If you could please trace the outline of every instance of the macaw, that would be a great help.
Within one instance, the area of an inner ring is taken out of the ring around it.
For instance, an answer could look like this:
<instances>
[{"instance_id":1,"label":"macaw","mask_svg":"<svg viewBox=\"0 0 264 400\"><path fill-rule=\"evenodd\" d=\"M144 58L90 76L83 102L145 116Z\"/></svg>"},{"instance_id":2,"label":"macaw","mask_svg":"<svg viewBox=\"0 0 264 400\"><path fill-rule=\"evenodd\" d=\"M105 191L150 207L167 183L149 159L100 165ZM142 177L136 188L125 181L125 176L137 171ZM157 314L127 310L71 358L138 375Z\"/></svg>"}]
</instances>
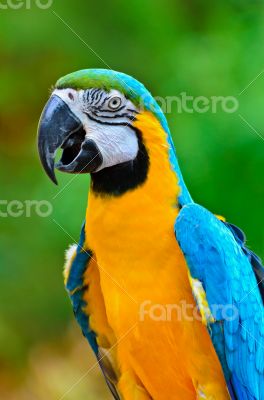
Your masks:
<instances>
[{"instance_id":1,"label":"macaw","mask_svg":"<svg viewBox=\"0 0 264 400\"><path fill-rule=\"evenodd\" d=\"M56 183L55 169L70 173L89 173L91 177L87 211L79 243L69 249L65 269L65 285L71 299L75 316L93 350L114 398L129 400L209 399L226 400L264 400L264 326L263 322L264 274L260 259L246 247L244 234L241 230L194 202L183 180L169 128L164 114L148 90L135 79L123 73L102 69L88 69L69 74L58 80L41 116L38 132L38 143L40 158L46 173ZM55 164L55 155L58 148L63 149L61 159Z\"/></svg>"}]
</instances>

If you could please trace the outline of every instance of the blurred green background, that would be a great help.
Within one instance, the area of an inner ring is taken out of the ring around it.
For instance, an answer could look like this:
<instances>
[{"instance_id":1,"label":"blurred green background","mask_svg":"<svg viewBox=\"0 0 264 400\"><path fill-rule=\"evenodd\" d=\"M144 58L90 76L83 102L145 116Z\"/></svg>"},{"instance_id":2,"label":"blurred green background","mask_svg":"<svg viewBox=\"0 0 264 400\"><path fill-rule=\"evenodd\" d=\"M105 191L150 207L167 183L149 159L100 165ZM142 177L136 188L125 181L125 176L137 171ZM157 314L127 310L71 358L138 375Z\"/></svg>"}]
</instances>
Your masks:
<instances>
[{"instance_id":1,"label":"blurred green background","mask_svg":"<svg viewBox=\"0 0 264 400\"><path fill-rule=\"evenodd\" d=\"M42 218L32 212L30 216L0 218L0 398L8 400L110 399L97 368L86 374L95 362L73 319L71 307L63 287L62 270L65 248L78 237L85 210L89 177L82 176L74 178L58 173L59 187L55 187L42 172L36 149L36 130L39 117L53 84L61 75L83 68L108 66L132 75L145 83L155 96L176 96L183 92L193 96L236 96L240 106L236 113L226 113L220 110L216 113L179 113L175 110L167 116L173 135L185 180L195 200L239 226L247 233L248 245L260 255L264 256L263 215L263 147L264 127L263 123L264 75L264 7L262 1L250 0L211 1L207 0L135 0L128 2L117 0L95 2L82 0L69 1L55 0L49 9L39 9L38 4L48 4L44 1L24 0L22 8L14 10L10 5L20 3L16 0L0 0L0 150L1 200L46 200L51 202L54 211L48 218Z\"/></svg>"}]
</instances>

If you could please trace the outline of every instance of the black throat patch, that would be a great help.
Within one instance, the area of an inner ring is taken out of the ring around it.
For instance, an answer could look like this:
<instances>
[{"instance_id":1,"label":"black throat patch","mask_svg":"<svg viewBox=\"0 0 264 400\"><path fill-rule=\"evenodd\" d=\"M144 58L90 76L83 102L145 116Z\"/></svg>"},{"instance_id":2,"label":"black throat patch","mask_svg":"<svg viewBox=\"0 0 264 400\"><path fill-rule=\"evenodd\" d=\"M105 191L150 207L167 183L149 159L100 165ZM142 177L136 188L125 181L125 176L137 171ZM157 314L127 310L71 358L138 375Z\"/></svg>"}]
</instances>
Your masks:
<instances>
[{"instance_id":1,"label":"black throat patch","mask_svg":"<svg viewBox=\"0 0 264 400\"><path fill-rule=\"evenodd\" d=\"M137 136L139 149L136 157L134 160L115 165L111 167L105 168L102 170L91 174L91 179L92 181L91 188L94 193L103 196L120 196L128 191L136 188L144 183L147 177L150 160L146 148L143 142L141 132L137 129L133 128Z\"/></svg>"}]
</instances>

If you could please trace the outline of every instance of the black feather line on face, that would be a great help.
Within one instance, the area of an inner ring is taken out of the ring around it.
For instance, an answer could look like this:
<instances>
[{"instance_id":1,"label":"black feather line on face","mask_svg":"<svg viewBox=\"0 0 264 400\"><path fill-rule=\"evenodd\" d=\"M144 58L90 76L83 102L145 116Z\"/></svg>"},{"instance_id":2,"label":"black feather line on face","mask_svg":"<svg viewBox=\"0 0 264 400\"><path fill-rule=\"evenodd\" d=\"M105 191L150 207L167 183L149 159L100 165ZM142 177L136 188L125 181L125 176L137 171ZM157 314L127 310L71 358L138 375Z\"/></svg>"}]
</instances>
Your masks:
<instances>
[{"instance_id":1,"label":"black feather line on face","mask_svg":"<svg viewBox=\"0 0 264 400\"><path fill-rule=\"evenodd\" d=\"M101 100L103 96L103 92L101 92L98 97L94 104L95 106L100 103Z\"/></svg>"},{"instance_id":2,"label":"black feather line on face","mask_svg":"<svg viewBox=\"0 0 264 400\"><path fill-rule=\"evenodd\" d=\"M106 196L119 196L142 185L146 181L148 173L150 162L148 153L143 141L141 132L138 129L131 127L135 131L138 141L139 150L135 159L130 161L115 165L111 167L105 168L100 171L91 174L92 182L92 186L91 186L93 193L103 197Z\"/></svg>"},{"instance_id":3,"label":"black feather line on face","mask_svg":"<svg viewBox=\"0 0 264 400\"><path fill-rule=\"evenodd\" d=\"M93 113L94 115L95 116L99 118L111 119L120 118L127 118L132 121L136 119L135 118L133 115L126 113L121 114L109 115L99 114L99 113L94 111ZM104 122L102 121L101 121L102 123ZM101 111L104 112L106 111Z\"/></svg>"},{"instance_id":4,"label":"black feather line on face","mask_svg":"<svg viewBox=\"0 0 264 400\"><path fill-rule=\"evenodd\" d=\"M100 105L100 108L102 108L105 103L109 98L110 97L105 97L102 101Z\"/></svg>"},{"instance_id":5,"label":"black feather line on face","mask_svg":"<svg viewBox=\"0 0 264 400\"><path fill-rule=\"evenodd\" d=\"M99 89L93 89L92 94L91 92L91 97L92 101L95 101L97 98L99 92L101 92L101 90Z\"/></svg>"},{"instance_id":6,"label":"black feather line on face","mask_svg":"<svg viewBox=\"0 0 264 400\"><path fill-rule=\"evenodd\" d=\"M98 108L98 111L101 112L108 112L113 114L120 111L125 108L126 108L126 105L122 105L117 109L113 110L108 108L104 108L102 107L103 103L102 105L101 103L100 108Z\"/></svg>"},{"instance_id":7,"label":"black feather line on face","mask_svg":"<svg viewBox=\"0 0 264 400\"><path fill-rule=\"evenodd\" d=\"M102 125L122 126L128 127L132 129L134 129L134 127L130 124L126 122L109 122L103 121L99 119L92 117L90 113L85 112L85 113L89 119L98 123ZM134 118L130 119L133 121L136 119Z\"/></svg>"}]
</instances>

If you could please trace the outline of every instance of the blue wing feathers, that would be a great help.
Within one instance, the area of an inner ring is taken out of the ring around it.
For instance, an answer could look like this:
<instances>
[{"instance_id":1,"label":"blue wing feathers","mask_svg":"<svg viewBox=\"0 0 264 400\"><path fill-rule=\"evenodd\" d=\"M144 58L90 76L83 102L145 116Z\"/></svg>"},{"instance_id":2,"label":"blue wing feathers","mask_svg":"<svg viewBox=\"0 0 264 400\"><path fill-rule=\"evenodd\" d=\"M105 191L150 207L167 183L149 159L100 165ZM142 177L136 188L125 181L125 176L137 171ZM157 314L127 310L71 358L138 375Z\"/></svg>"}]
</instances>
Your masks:
<instances>
[{"instance_id":1,"label":"blue wing feathers","mask_svg":"<svg viewBox=\"0 0 264 400\"><path fill-rule=\"evenodd\" d=\"M87 289L84 284L84 274L86 270L89 263L90 258L92 257L92 252L84 250L85 235L84 224L81 231L80 239L77 247L76 254L71 267L68 279L66 284L66 288L69 294L72 304L74 313L77 320L82 330L83 334L87 339L95 354L98 355L98 348L96 340L96 336L94 332L90 329L89 324L89 316L84 312L84 308L86 305L85 301L83 300L83 296L86 289Z\"/></svg>"},{"instance_id":2,"label":"blue wing feathers","mask_svg":"<svg viewBox=\"0 0 264 400\"><path fill-rule=\"evenodd\" d=\"M225 223L219 220L211 213L199 205L193 203L183 207L176 221L175 228L176 237L184 254L192 277L198 279L202 282L210 308L214 315L216 322L208 327L217 353L221 362L228 385L232 390L231 396L238 399L255 400L264 400L264 349L263 320L264 314L261 281L264 277L264 270L258 257L245 246L245 236L241 230L234 225Z\"/></svg>"},{"instance_id":3,"label":"blue wing feathers","mask_svg":"<svg viewBox=\"0 0 264 400\"><path fill-rule=\"evenodd\" d=\"M232 393L234 398L238 400L255 400L255 397L251 396L248 392L246 388L241 386L241 384L238 380L235 373L234 373L231 379L231 381L228 387L231 388Z\"/></svg>"}]
</instances>

